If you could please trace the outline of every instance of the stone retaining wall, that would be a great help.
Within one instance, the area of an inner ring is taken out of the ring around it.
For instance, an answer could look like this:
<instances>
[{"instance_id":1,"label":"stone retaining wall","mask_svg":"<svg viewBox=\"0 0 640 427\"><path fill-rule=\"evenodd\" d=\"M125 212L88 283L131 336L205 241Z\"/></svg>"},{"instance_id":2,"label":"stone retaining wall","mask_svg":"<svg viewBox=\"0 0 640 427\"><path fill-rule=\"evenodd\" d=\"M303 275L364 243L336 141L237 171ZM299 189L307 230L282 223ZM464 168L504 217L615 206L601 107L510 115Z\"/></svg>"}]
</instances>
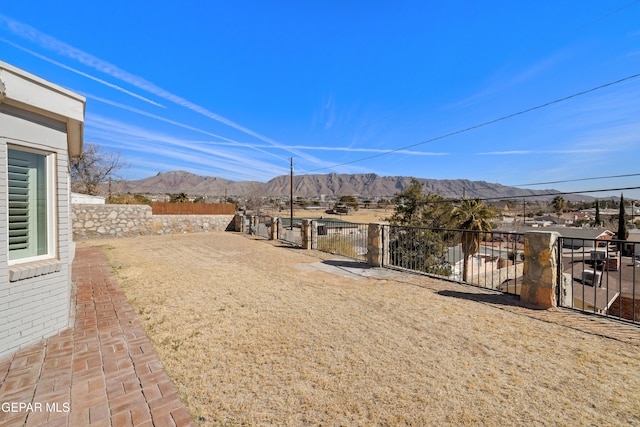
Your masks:
<instances>
[{"instance_id":1,"label":"stone retaining wall","mask_svg":"<svg viewBox=\"0 0 640 427\"><path fill-rule=\"evenodd\" d=\"M71 217L73 226L73 239L78 240L102 238L114 238L156 234L168 234L219 231L225 231L233 221L234 215L153 215L150 206L144 205L72 205Z\"/></svg>"}]
</instances>

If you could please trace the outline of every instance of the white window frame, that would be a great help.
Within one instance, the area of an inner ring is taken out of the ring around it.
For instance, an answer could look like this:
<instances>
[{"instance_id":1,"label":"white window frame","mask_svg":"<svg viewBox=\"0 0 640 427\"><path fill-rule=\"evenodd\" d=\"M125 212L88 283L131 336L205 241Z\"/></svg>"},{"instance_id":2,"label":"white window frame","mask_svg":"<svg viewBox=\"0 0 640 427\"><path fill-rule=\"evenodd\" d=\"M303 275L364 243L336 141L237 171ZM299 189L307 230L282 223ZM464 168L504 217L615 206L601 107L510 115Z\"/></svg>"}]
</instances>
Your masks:
<instances>
[{"instance_id":1,"label":"white window frame","mask_svg":"<svg viewBox=\"0 0 640 427\"><path fill-rule=\"evenodd\" d=\"M58 237L57 220L58 216L56 190L57 186L56 165L56 153L54 152L41 150L14 143L7 142L6 146L7 150L7 162L4 173L8 174L8 150L11 150L35 154L44 156L46 210L45 214L46 218L46 253L41 255L31 256L10 260L7 261L9 266L57 258ZM8 240L9 232L9 215L8 211L9 185L7 178L6 190L7 216L6 220L7 222L7 260L9 257L9 244Z\"/></svg>"}]
</instances>

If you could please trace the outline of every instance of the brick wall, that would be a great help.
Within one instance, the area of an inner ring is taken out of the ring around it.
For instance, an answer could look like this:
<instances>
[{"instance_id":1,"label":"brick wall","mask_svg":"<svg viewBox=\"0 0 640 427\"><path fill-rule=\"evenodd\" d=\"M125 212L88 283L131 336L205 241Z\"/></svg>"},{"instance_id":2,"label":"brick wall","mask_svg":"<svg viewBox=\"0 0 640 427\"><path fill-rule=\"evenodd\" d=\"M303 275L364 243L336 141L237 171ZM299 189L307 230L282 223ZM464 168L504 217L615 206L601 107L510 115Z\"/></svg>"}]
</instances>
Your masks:
<instances>
[{"instance_id":1,"label":"brick wall","mask_svg":"<svg viewBox=\"0 0 640 427\"><path fill-rule=\"evenodd\" d=\"M630 295L625 295L623 294L617 298L611 306L609 310L609 314L613 316L618 316L624 319L630 320L634 320L634 298ZM635 321L640 321L640 301L636 296L635 305Z\"/></svg>"},{"instance_id":2,"label":"brick wall","mask_svg":"<svg viewBox=\"0 0 640 427\"><path fill-rule=\"evenodd\" d=\"M66 151L60 149L56 156L56 204L58 208L55 214L57 221L57 258L33 262L19 263L9 266L6 257L1 257L0 264L0 356L14 352L23 347L56 334L69 327L71 288L70 266L71 260L69 252L71 241L69 218L68 161ZM0 174L0 211L6 212L6 182L4 174ZM6 215L0 221L0 243L4 248L8 247L6 234L7 224ZM0 150L0 166L6 171L6 145L1 145ZM63 133L59 138L66 143L66 138Z\"/></svg>"},{"instance_id":3,"label":"brick wall","mask_svg":"<svg viewBox=\"0 0 640 427\"><path fill-rule=\"evenodd\" d=\"M10 282L10 286L0 290L2 303L0 305L3 320L0 324L0 354L9 353L29 344L56 334L69 326L69 306L70 300L69 285L62 285L68 283L68 267L57 272L27 279Z\"/></svg>"}]
</instances>

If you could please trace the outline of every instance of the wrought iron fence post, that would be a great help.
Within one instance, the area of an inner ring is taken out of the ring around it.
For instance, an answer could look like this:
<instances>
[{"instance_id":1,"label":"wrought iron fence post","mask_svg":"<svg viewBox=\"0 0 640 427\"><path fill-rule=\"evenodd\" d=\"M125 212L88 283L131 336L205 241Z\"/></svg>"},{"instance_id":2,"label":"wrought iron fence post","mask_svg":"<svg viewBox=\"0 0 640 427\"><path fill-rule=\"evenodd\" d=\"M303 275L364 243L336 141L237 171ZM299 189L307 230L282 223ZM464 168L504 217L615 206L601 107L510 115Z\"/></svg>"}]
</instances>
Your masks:
<instances>
[{"instance_id":1,"label":"wrought iron fence post","mask_svg":"<svg viewBox=\"0 0 640 427\"><path fill-rule=\"evenodd\" d=\"M279 239L283 238L284 234L283 233L283 226L282 221L280 217L278 217L277 220L277 226L276 224L277 232L277 239Z\"/></svg>"}]
</instances>

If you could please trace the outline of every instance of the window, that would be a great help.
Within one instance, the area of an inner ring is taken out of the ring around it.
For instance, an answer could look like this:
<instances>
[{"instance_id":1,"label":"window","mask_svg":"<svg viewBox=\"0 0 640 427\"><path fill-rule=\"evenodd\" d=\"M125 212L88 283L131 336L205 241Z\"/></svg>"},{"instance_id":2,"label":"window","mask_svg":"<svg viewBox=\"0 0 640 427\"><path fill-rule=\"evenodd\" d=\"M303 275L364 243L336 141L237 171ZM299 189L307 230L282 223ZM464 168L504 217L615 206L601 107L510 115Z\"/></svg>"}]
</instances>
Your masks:
<instances>
[{"instance_id":1,"label":"window","mask_svg":"<svg viewBox=\"0 0 640 427\"><path fill-rule=\"evenodd\" d=\"M53 236L54 226L51 217L53 198L50 193L53 186L49 173L52 154L44 154L33 151L26 151L8 148L8 204L9 210L8 227L9 237L8 242L9 262L19 260L37 260L53 255L54 241Z\"/></svg>"}]
</instances>

